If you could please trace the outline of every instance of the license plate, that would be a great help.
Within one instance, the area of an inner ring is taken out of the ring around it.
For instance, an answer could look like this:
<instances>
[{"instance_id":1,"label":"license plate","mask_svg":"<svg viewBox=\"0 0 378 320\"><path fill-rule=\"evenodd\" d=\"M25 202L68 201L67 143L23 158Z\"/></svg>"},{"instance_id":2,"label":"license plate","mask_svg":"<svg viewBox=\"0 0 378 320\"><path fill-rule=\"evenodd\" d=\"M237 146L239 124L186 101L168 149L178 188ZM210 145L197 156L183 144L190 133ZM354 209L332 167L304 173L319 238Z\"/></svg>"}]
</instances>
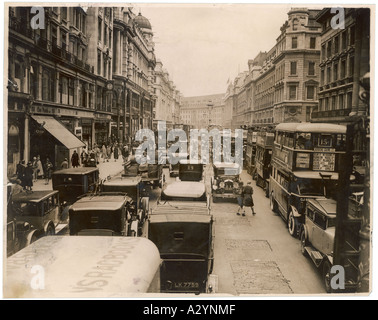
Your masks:
<instances>
[{"instance_id":1,"label":"license plate","mask_svg":"<svg viewBox=\"0 0 378 320\"><path fill-rule=\"evenodd\" d=\"M175 282L174 285L174 289L198 289L199 287L199 283L197 282Z\"/></svg>"}]
</instances>

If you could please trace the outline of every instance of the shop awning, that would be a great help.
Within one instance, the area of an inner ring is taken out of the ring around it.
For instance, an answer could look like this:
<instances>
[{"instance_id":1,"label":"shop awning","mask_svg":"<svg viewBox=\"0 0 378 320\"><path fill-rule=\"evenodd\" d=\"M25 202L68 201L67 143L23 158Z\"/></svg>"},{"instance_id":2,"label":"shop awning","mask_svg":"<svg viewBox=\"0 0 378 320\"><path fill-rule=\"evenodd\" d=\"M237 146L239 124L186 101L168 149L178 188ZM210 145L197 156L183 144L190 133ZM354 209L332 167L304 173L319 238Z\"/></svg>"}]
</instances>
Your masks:
<instances>
[{"instance_id":1,"label":"shop awning","mask_svg":"<svg viewBox=\"0 0 378 320\"><path fill-rule=\"evenodd\" d=\"M32 115L31 117L41 125L43 126L43 128L56 138L60 142L69 149L74 149L85 146L85 144L62 124L54 118L50 116Z\"/></svg>"}]
</instances>

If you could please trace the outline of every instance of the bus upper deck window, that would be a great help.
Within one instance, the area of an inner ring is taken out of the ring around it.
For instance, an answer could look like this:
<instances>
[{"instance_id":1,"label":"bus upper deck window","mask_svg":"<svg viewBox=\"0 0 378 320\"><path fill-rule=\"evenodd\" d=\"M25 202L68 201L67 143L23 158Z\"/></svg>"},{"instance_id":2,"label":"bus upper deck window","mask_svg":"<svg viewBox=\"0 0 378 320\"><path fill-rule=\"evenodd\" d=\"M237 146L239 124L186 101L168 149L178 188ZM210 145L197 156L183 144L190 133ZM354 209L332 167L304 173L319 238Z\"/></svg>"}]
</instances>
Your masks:
<instances>
[{"instance_id":1,"label":"bus upper deck window","mask_svg":"<svg viewBox=\"0 0 378 320\"><path fill-rule=\"evenodd\" d=\"M296 147L296 148L304 150L313 150L313 146L311 134L310 133L306 134L304 133L302 133L297 136Z\"/></svg>"}]
</instances>

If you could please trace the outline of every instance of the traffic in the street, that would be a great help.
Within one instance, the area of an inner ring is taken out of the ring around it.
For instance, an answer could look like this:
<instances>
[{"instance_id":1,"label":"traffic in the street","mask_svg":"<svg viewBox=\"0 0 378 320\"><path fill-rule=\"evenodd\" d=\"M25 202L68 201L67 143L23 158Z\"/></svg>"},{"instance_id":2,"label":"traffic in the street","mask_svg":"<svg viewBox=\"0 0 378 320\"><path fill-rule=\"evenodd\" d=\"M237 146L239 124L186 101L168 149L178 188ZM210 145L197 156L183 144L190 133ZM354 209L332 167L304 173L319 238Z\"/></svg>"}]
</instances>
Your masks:
<instances>
[{"instance_id":1,"label":"traffic in the street","mask_svg":"<svg viewBox=\"0 0 378 320\"><path fill-rule=\"evenodd\" d=\"M47 7L11 5L5 5L7 69L5 143L4 226L4 297L9 298L105 298L164 297L195 298L318 295L369 294L371 290L372 208L372 167L370 109L371 20L374 14L373 7L322 8L243 5L153 6L146 4L103 5L97 4Z\"/></svg>"},{"instance_id":2,"label":"traffic in the street","mask_svg":"<svg viewBox=\"0 0 378 320\"><path fill-rule=\"evenodd\" d=\"M56 216L62 218L61 227L54 229L59 223L51 224L52 228L39 233L29 242L29 246L36 246L35 242L48 244L55 237L81 237L85 236L100 237L144 237L154 243L159 250L162 263L160 269L160 287L153 293L183 293L232 295L241 296L267 294L283 295L290 294L320 294L328 292L327 279L312 261L304 256L303 241L308 248L308 240L300 239L299 230L305 230L304 217L298 216L297 232L293 232L288 218L282 219L276 204L272 206L272 199L278 199L278 194L272 197L273 189L271 183L261 185L246 169L242 170L237 164L223 163L192 164L186 159L180 159L177 177L170 176L169 166L156 164L161 167L161 186L157 186L153 179L149 182L145 170L133 169L133 165L140 166L131 155L129 158L106 162L100 161L96 168L77 168L54 171L52 182L47 185L39 181L34 186L34 191L26 194L31 197L42 192L54 192L61 195L61 202L57 199L50 202L56 204L60 211ZM16 222L30 223L28 230L41 229L38 225L27 219L25 206L17 206L22 212L15 211ZM253 211L239 202L246 185L252 186ZM77 187L81 184L85 186L88 173L93 179L93 186L89 191ZM20 201L17 195L10 199L10 213ZM305 194L303 198L320 203L319 196ZM10 252L9 263L23 253ZM77 183L76 188L69 188L73 176ZM297 202L302 206L306 206L306 200ZM328 222L328 229L335 226ZM266 181L273 181L271 175ZM334 215L334 211L324 214ZM323 194L321 199L327 199Z\"/></svg>"}]
</instances>

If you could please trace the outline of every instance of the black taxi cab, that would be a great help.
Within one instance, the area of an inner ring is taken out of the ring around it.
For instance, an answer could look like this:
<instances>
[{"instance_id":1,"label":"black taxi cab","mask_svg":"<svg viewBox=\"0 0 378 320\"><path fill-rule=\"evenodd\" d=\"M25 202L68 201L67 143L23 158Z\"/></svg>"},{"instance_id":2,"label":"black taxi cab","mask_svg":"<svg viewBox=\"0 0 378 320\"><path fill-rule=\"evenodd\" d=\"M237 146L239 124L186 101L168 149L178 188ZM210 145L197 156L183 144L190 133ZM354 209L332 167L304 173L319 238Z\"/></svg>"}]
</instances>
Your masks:
<instances>
[{"instance_id":1,"label":"black taxi cab","mask_svg":"<svg viewBox=\"0 0 378 320\"><path fill-rule=\"evenodd\" d=\"M86 195L82 197L70 206L69 211L69 225L70 235L89 235L126 236L131 235L132 232L130 223L132 208L132 199L124 194L118 193L100 193L92 195Z\"/></svg>"},{"instance_id":2,"label":"black taxi cab","mask_svg":"<svg viewBox=\"0 0 378 320\"><path fill-rule=\"evenodd\" d=\"M43 236L53 235L68 225L62 223L60 207L59 192L52 190L45 190L43 191L35 191L30 193L26 192L19 193L13 196L12 197L8 206L8 215L12 215L18 225L27 223L33 230L33 233L29 233L29 237L33 237L37 239Z\"/></svg>"},{"instance_id":3,"label":"black taxi cab","mask_svg":"<svg viewBox=\"0 0 378 320\"><path fill-rule=\"evenodd\" d=\"M213 169L214 175L211 181L211 186L213 202L220 198L236 199L241 192L242 188L241 177L240 179L241 170L240 166L235 163L213 163Z\"/></svg>"},{"instance_id":4,"label":"black taxi cab","mask_svg":"<svg viewBox=\"0 0 378 320\"><path fill-rule=\"evenodd\" d=\"M212 276L214 260L214 244L213 240L214 234L213 217L210 211L209 199L204 181L191 181L175 181L166 185L163 190L157 205L151 212L149 219L148 238L158 247L163 263L161 269L161 292L170 293L192 293L197 294L211 292L216 288L216 283L212 282L216 278Z\"/></svg>"},{"instance_id":5,"label":"black taxi cab","mask_svg":"<svg viewBox=\"0 0 378 320\"><path fill-rule=\"evenodd\" d=\"M105 193L114 192L126 194L132 201L128 208L130 216L131 229L131 233L136 236L141 236L144 232L145 222L148 217L149 209L149 196L145 184L142 180L140 176L128 176L121 174L110 178L102 182L100 186L100 190Z\"/></svg>"},{"instance_id":6,"label":"black taxi cab","mask_svg":"<svg viewBox=\"0 0 378 320\"><path fill-rule=\"evenodd\" d=\"M77 198L89 192L94 192L98 188L99 180L99 169L92 167L79 167L77 168L72 168L64 169L57 171L52 174L52 184L53 190L58 190L60 195L60 199L62 203L66 202L69 204L75 202Z\"/></svg>"}]
</instances>

